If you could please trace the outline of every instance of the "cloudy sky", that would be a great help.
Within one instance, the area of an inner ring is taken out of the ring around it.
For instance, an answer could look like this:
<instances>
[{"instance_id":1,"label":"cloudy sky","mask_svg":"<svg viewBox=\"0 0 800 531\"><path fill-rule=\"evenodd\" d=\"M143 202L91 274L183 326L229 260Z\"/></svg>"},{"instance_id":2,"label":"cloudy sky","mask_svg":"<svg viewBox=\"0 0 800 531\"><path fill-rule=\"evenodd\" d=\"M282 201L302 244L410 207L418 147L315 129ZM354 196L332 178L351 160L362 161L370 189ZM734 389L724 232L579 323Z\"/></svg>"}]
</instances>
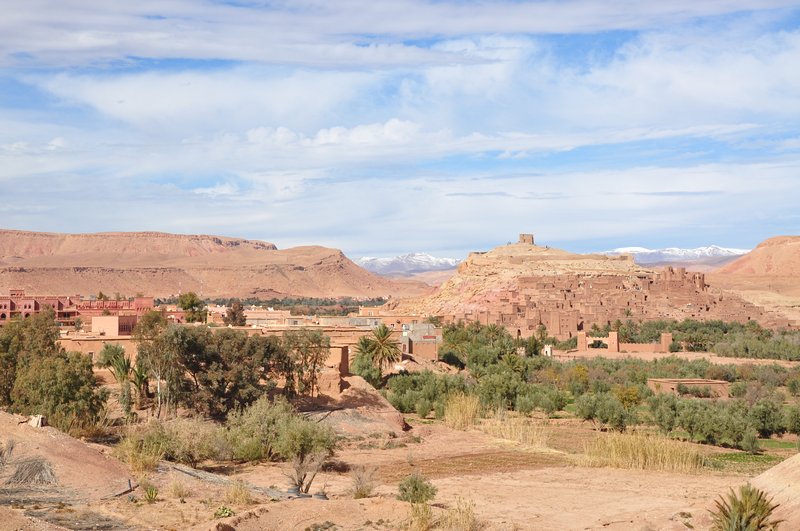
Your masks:
<instances>
[{"instance_id":1,"label":"cloudy sky","mask_svg":"<svg viewBox=\"0 0 800 531\"><path fill-rule=\"evenodd\" d=\"M711 244L747 248L772 235L800 233L800 7L796 1L680 0L665 2L630 0L521 1L435 0L139 0L135 2L101 2L86 0L0 0L0 228L69 232L137 230L219 234L263 239L284 247L313 243L340 248L352 257L420 251L456 257L515 239L518 232L535 232L539 242L580 252L635 245L690 247Z\"/></svg>"}]
</instances>

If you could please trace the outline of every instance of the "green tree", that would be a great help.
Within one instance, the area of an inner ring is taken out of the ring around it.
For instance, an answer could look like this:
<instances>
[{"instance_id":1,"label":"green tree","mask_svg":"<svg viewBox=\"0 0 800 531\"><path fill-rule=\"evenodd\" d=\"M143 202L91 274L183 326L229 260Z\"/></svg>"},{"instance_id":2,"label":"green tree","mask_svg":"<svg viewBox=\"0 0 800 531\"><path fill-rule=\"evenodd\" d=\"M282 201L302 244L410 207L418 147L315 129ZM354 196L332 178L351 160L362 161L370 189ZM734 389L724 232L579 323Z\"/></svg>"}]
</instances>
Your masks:
<instances>
[{"instance_id":1,"label":"green tree","mask_svg":"<svg viewBox=\"0 0 800 531\"><path fill-rule=\"evenodd\" d=\"M11 395L19 371L23 368L32 360L41 356L52 356L63 355L63 349L58 345L59 334L58 327L55 321L55 313L50 307L46 307L40 312L25 319L13 320L0 329L0 405L11 405L12 401Z\"/></svg>"},{"instance_id":2,"label":"green tree","mask_svg":"<svg viewBox=\"0 0 800 531\"><path fill-rule=\"evenodd\" d=\"M204 301L194 292L188 292L186 293L182 293L178 298L177 304L185 313L186 317L186 321L190 323L195 322L206 322L206 306Z\"/></svg>"},{"instance_id":3,"label":"green tree","mask_svg":"<svg viewBox=\"0 0 800 531\"><path fill-rule=\"evenodd\" d=\"M162 413L162 409L166 406L168 412L177 407L177 395L183 375L183 369L178 362L180 343L183 337L179 326L169 325L162 312L152 311L144 314L139 320L133 332L133 337L137 345L137 366L145 371L147 375L155 381L157 406L156 414L159 419Z\"/></svg>"},{"instance_id":4,"label":"green tree","mask_svg":"<svg viewBox=\"0 0 800 531\"><path fill-rule=\"evenodd\" d=\"M336 444L336 437L331 427L303 418L295 416L288 419L281 428L275 441L275 449L278 454L291 462L292 470L291 478L296 486L304 493L308 492L312 483L325 460L332 455Z\"/></svg>"},{"instance_id":5,"label":"green tree","mask_svg":"<svg viewBox=\"0 0 800 531\"><path fill-rule=\"evenodd\" d=\"M226 325L237 326L246 326L246 318L243 305L237 298L229 307L223 320Z\"/></svg>"},{"instance_id":6,"label":"green tree","mask_svg":"<svg viewBox=\"0 0 800 531\"><path fill-rule=\"evenodd\" d=\"M382 384L382 374L380 369L375 364L371 353L372 343L367 336L361 336L358 341L354 351L355 354L349 370L354 374L360 376L377 389Z\"/></svg>"},{"instance_id":7,"label":"green tree","mask_svg":"<svg viewBox=\"0 0 800 531\"><path fill-rule=\"evenodd\" d=\"M69 431L73 428L90 424L96 421L105 404L107 392L98 389L92 370L92 363L89 358L79 353L74 352L55 356L39 356L32 359L19 370L12 393L13 411L24 414L42 414L47 416L50 423L63 431Z\"/></svg>"},{"instance_id":8,"label":"green tree","mask_svg":"<svg viewBox=\"0 0 800 531\"><path fill-rule=\"evenodd\" d=\"M286 364L287 355L281 343L276 337L248 336L245 332L227 329L211 333L207 327L195 329L184 329L186 338L179 353L179 361L190 373L194 389L188 396L195 409L205 414L218 418L226 416L229 411L241 409L251 404L276 385L274 379L279 376L285 376L282 371Z\"/></svg>"},{"instance_id":9,"label":"green tree","mask_svg":"<svg viewBox=\"0 0 800 531\"><path fill-rule=\"evenodd\" d=\"M330 338L317 330L302 329L295 331L287 331L283 337L283 345L293 363L294 375L286 380L286 390L289 395L296 392L313 396L317 389L318 376L330 353Z\"/></svg>"}]
</instances>

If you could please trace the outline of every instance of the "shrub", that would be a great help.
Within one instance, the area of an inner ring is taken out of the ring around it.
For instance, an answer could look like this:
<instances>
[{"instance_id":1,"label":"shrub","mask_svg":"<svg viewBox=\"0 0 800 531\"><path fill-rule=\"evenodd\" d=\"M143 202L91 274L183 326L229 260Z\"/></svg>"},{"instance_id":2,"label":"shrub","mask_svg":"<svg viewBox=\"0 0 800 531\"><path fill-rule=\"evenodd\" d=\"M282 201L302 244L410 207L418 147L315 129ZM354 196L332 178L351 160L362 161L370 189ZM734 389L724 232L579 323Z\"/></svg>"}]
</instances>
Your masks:
<instances>
[{"instance_id":1,"label":"shrub","mask_svg":"<svg viewBox=\"0 0 800 531\"><path fill-rule=\"evenodd\" d=\"M444 410L444 423L451 428L460 430L464 430L475 424L480 414L481 408L479 398L473 395L459 394L454 394L447 399Z\"/></svg>"},{"instance_id":2,"label":"shrub","mask_svg":"<svg viewBox=\"0 0 800 531\"><path fill-rule=\"evenodd\" d=\"M654 423L658 426L661 432L665 435L669 434L675 427L677 416L677 408L678 400L674 395L668 394L659 394L649 398L648 403Z\"/></svg>"},{"instance_id":3,"label":"shrub","mask_svg":"<svg viewBox=\"0 0 800 531\"><path fill-rule=\"evenodd\" d=\"M416 414L421 418L426 418L430 412L432 408L431 402L426 399L420 399L416 405Z\"/></svg>"},{"instance_id":4,"label":"shrub","mask_svg":"<svg viewBox=\"0 0 800 531\"><path fill-rule=\"evenodd\" d=\"M703 468L705 460L698 450L690 444L674 440L661 436L649 436L642 434L614 434L600 436L586 446L586 464L590 466L609 466L618 468L663 471L682 472L696 472Z\"/></svg>"},{"instance_id":5,"label":"shrub","mask_svg":"<svg viewBox=\"0 0 800 531\"><path fill-rule=\"evenodd\" d=\"M375 487L375 482L374 478L376 470L376 467L369 467L362 465L357 465L351 470L352 492L354 499L366 498L371 496Z\"/></svg>"},{"instance_id":6,"label":"shrub","mask_svg":"<svg viewBox=\"0 0 800 531\"><path fill-rule=\"evenodd\" d=\"M730 385L729 390L731 397L738 398L742 398L746 395L748 386L746 382L739 381L734 383Z\"/></svg>"},{"instance_id":7,"label":"shrub","mask_svg":"<svg viewBox=\"0 0 800 531\"><path fill-rule=\"evenodd\" d=\"M7 465L11 458L11 456L15 447L15 442L13 439L9 439L4 443L0 443L0 472L2 472L2 469Z\"/></svg>"},{"instance_id":8,"label":"shrub","mask_svg":"<svg viewBox=\"0 0 800 531\"><path fill-rule=\"evenodd\" d=\"M791 378L787 383L787 387L791 395L796 397L800 395L800 378Z\"/></svg>"},{"instance_id":9,"label":"shrub","mask_svg":"<svg viewBox=\"0 0 800 531\"><path fill-rule=\"evenodd\" d=\"M743 436L741 444L741 448L748 453L755 454L759 453L761 449L759 444L758 435L755 430L748 430Z\"/></svg>"},{"instance_id":10,"label":"shrub","mask_svg":"<svg viewBox=\"0 0 800 531\"><path fill-rule=\"evenodd\" d=\"M168 489L170 496L176 499L183 500L190 496L191 492L184 482L179 480L175 479L169 484Z\"/></svg>"},{"instance_id":11,"label":"shrub","mask_svg":"<svg viewBox=\"0 0 800 531\"><path fill-rule=\"evenodd\" d=\"M350 372L361 377L371 385L376 388L380 387L382 383L382 372L380 368L376 366L371 355L366 352L358 352L354 358L350 368Z\"/></svg>"},{"instance_id":12,"label":"shrub","mask_svg":"<svg viewBox=\"0 0 800 531\"><path fill-rule=\"evenodd\" d=\"M336 438L331 428L300 417L294 417L283 424L275 443L275 451L284 458L291 461L291 467L288 475L294 486L298 487L301 492L307 493L314 479L321 468L324 461L332 454L336 444Z\"/></svg>"},{"instance_id":13,"label":"shrub","mask_svg":"<svg viewBox=\"0 0 800 531\"><path fill-rule=\"evenodd\" d=\"M274 446L280 430L283 425L296 415L291 405L284 399L278 399L273 402L266 397L262 397L240 412L232 412L228 417L226 424L226 437L230 445L232 454L234 459L245 461L252 461L271 458L275 452Z\"/></svg>"},{"instance_id":14,"label":"shrub","mask_svg":"<svg viewBox=\"0 0 800 531\"><path fill-rule=\"evenodd\" d=\"M750 410L750 419L761 437L767 438L776 433L781 434L785 429L781 409L778 404L770 400L758 400Z\"/></svg>"},{"instance_id":15,"label":"shrub","mask_svg":"<svg viewBox=\"0 0 800 531\"><path fill-rule=\"evenodd\" d=\"M224 505L217 509L213 515L215 519L227 518L235 515L235 512L230 508Z\"/></svg>"},{"instance_id":16,"label":"shrub","mask_svg":"<svg viewBox=\"0 0 800 531\"><path fill-rule=\"evenodd\" d=\"M220 459L231 455L223 432L213 423L194 418L176 419L164 424L167 445L165 455L168 460L186 464L195 468L199 462L209 459Z\"/></svg>"},{"instance_id":17,"label":"shrub","mask_svg":"<svg viewBox=\"0 0 800 531\"><path fill-rule=\"evenodd\" d=\"M166 431L161 423L157 421L153 421L143 426L129 428L123 438L114 450L115 455L129 466L134 473L142 474L156 469L157 465L165 456L169 447Z\"/></svg>"},{"instance_id":18,"label":"shrub","mask_svg":"<svg viewBox=\"0 0 800 531\"><path fill-rule=\"evenodd\" d=\"M771 498L767 498L766 493L748 484L740 487L738 494L731 489L728 495L724 498L720 497L715 503L715 509L711 511L712 521L712 531L725 531L736 530L753 531L770 530L776 528L781 521L772 519L772 515L778 505L773 503Z\"/></svg>"},{"instance_id":19,"label":"shrub","mask_svg":"<svg viewBox=\"0 0 800 531\"><path fill-rule=\"evenodd\" d=\"M786 413L785 426L786 431L795 434L800 435L800 406L795 406L788 409Z\"/></svg>"},{"instance_id":20,"label":"shrub","mask_svg":"<svg viewBox=\"0 0 800 531\"><path fill-rule=\"evenodd\" d=\"M426 399L433 403L444 399L450 394L467 391L467 384L463 377L450 375L437 375L429 371L395 376L388 380L384 393L387 399L395 408L404 413L415 412L417 402L421 399Z\"/></svg>"},{"instance_id":21,"label":"shrub","mask_svg":"<svg viewBox=\"0 0 800 531\"><path fill-rule=\"evenodd\" d=\"M151 504L155 503L158 499L158 495L159 491L155 486L151 484L144 485L144 498L147 503Z\"/></svg>"},{"instance_id":22,"label":"shrub","mask_svg":"<svg viewBox=\"0 0 800 531\"><path fill-rule=\"evenodd\" d=\"M431 507L426 503L415 503L411 505L408 522L404 527L408 531L427 531L433 528L433 515Z\"/></svg>"},{"instance_id":23,"label":"shrub","mask_svg":"<svg viewBox=\"0 0 800 531\"><path fill-rule=\"evenodd\" d=\"M225 502L233 505L251 505L255 503L255 500L250 490L243 481L235 481L226 488L224 499Z\"/></svg>"},{"instance_id":24,"label":"shrub","mask_svg":"<svg viewBox=\"0 0 800 531\"><path fill-rule=\"evenodd\" d=\"M458 497L454 506L449 509L440 522L439 528L451 531L478 531L484 527L478 519L475 512L475 506L474 502Z\"/></svg>"},{"instance_id":25,"label":"shrub","mask_svg":"<svg viewBox=\"0 0 800 531\"><path fill-rule=\"evenodd\" d=\"M402 501L406 501L415 504L425 504L434 498L438 490L427 478L419 474L413 474L406 477L399 485L398 490L399 490L398 499Z\"/></svg>"}]
</instances>

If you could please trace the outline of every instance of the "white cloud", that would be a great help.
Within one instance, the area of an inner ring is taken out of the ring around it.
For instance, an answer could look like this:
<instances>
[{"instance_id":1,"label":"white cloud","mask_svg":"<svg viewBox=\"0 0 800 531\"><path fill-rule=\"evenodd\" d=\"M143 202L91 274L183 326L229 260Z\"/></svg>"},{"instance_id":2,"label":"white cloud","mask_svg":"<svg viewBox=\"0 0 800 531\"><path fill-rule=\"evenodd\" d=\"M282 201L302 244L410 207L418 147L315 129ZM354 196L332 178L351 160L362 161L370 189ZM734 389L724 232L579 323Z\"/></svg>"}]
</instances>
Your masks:
<instances>
[{"instance_id":1,"label":"white cloud","mask_svg":"<svg viewBox=\"0 0 800 531\"><path fill-rule=\"evenodd\" d=\"M0 57L8 64L42 63L61 66L115 60L127 57L221 59L252 62L323 65L417 65L458 61L457 57L403 42L407 39L472 34L562 34L661 27L700 17L797 6L792 0L762 0L757 4L743 0L649 2L580 0L567 2L434 2L419 0L396 0L391 2L298 0L259 8L188 0L146 0L124 3L87 3L81 0L27 0L5 10L0 22ZM354 41L348 37L355 35L372 35L381 37Z\"/></svg>"}]
</instances>

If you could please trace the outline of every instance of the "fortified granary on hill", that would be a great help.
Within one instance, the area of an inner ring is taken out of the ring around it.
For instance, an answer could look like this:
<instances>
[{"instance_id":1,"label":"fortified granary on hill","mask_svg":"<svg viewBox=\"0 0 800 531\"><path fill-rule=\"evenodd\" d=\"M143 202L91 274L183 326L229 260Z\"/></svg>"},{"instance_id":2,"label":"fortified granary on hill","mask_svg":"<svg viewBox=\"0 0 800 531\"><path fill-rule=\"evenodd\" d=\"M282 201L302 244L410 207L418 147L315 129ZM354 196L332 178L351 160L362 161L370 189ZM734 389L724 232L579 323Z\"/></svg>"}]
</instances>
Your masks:
<instances>
[{"instance_id":1,"label":"fortified granary on hill","mask_svg":"<svg viewBox=\"0 0 800 531\"><path fill-rule=\"evenodd\" d=\"M504 326L516 337L530 337L543 324L550 335L565 340L596 325L600 327L629 319L640 321L671 319L719 320L741 322L755 320L765 326L775 328L791 328L789 321L769 313L736 295L709 286L703 273L688 272L682 267L654 271L635 264L631 256L610 256L595 254L576 254L548 247L535 246L533 234L521 234L518 242L496 248L487 252L475 252L459 265L457 274L440 287L437 293L413 306L392 308L395 312L412 309L441 316L444 322L473 321Z\"/></svg>"},{"instance_id":2,"label":"fortified granary on hill","mask_svg":"<svg viewBox=\"0 0 800 531\"><path fill-rule=\"evenodd\" d=\"M540 325L544 325L552 336L565 340L595 324L601 327L617 320L651 320L668 318L706 320L717 319L728 321L744 322L753 319L767 326L790 327L788 321L778 321L758 307L737 297L710 290L702 273L691 273L682 268L667 267L663 272L631 277L615 275L586 275L574 274L540 277L523 277L518 279L518 289L501 292L498 305L493 310L444 316L446 322L469 321L477 320L485 324L498 324L507 328L519 337L530 337Z\"/></svg>"}]
</instances>

